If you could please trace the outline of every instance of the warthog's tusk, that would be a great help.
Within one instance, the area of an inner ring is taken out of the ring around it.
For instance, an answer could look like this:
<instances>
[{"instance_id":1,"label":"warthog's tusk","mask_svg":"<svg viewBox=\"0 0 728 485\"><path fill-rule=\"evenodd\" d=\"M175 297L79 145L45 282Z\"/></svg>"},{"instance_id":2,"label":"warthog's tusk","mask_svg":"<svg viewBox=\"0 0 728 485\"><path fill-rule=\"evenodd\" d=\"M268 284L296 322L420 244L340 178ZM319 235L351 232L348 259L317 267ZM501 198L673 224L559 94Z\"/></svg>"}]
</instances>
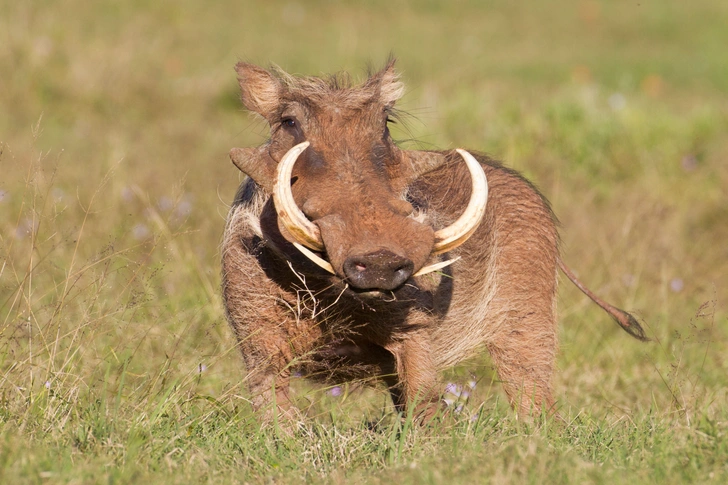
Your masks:
<instances>
[{"instance_id":1,"label":"warthog's tusk","mask_svg":"<svg viewBox=\"0 0 728 485\"><path fill-rule=\"evenodd\" d=\"M273 190L273 198L278 216L282 224L294 239L299 243L314 250L320 251L324 248L319 229L316 225L309 221L296 204L291 191L291 179L293 166L301 153L310 145L307 140L291 148L284 156L278 164L276 171L276 178Z\"/></svg>"},{"instance_id":2,"label":"warthog's tusk","mask_svg":"<svg viewBox=\"0 0 728 485\"><path fill-rule=\"evenodd\" d=\"M453 259L444 261L427 266L423 267L412 276L419 276L433 272L448 266L462 258L459 256Z\"/></svg>"},{"instance_id":3,"label":"warthog's tusk","mask_svg":"<svg viewBox=\"0 0 728 485\"><path fill-rule=\"evenodd\" d=\"M469 153L462 149L457 149L457 151L465 161L472 179L472 187L470 200L463 214L451 225L440 230L435 233L435 242L432 254L439 254L454 249L462 244L475 232L485 213L488 194L488 185L484 171L476 159Z\"/></svg>"},{"instance_id":4,"label":"warthog's tusk","mask_svg":"<svg viewBox=\"0 0 728 485\"><path fill-rule=\"evenodd\" d=\"M326 261L315 254L310 250L304 246L296 242L291 243L304 255L317 265L331 274L336 274L331 264Z\"/></svg>"}]
</instances>

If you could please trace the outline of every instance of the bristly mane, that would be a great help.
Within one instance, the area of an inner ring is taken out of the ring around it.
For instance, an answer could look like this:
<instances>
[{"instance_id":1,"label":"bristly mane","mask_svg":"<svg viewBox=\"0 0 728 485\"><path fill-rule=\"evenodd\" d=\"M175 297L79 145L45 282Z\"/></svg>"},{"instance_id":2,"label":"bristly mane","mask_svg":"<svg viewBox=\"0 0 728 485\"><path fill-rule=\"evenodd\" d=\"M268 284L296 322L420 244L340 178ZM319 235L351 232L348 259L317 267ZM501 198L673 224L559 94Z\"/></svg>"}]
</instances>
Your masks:
<instances>
[{"instance_id":1,"label":"bristly mane","mask_svg":"<svg viewBox=\"0 0 728 485\"><path fill-rule=\"evenodd\" d=\"M348 72L340 72L323 76L293 76L287 73L277 66L272 66L271 71L285 88L287 92L283 97L292 100L304 100L315 103L331 103L332 97L338 102L352 108L359 108L368 103L377 100L385 104L393 104L402 95L403 85L399 80L399 74L392 69L393 61L390 61L384 71L377 73L369 73L368 77L363 83L355 84Z\"/></svg>"}]
</instances>

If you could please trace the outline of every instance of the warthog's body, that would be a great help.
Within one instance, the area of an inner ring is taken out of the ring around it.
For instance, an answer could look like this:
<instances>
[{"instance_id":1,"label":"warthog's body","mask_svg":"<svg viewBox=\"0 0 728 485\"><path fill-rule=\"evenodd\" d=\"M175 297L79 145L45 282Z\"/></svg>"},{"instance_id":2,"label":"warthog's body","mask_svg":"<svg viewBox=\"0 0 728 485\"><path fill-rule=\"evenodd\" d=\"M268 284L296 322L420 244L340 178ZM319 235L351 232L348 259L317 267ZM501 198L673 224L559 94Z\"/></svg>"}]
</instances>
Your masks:
<instances>
[{"instance_id":1,"label":"warthog's body","mask_svg":"<svg viewBox=\"0 0 728 485\"><path fill-rule=\"evenodd\" d=\"M223 293L229 321L236 333L249 374L247 378L256 408L274 401L283 412L289 408L288 389L290 372L299 367L309 376L334 382L350 379L380 377L388 386L398 409L414 402L431 403L439 399L437 373L487 347L510 401L521 413L553 408L550 383L557 346L555 305L559 259L555 218L545 198L519 174L482 155L477 156L490 188L483 221L463 244L440 255L431 254L441 229L459 218L471 196L471 177L461 157L453 152L401 151L391 140L385 124L402 89L391 64L356 88L341 79L295 78L241 63L237 66L245 107L265 117L271 126L271 139L260 148L232 150L233 162L251 177L242 183L231 208L223 244ZM318 255L329 262L332 275L315 265L290 242L297 240L281 222L271 197L277 164L294 145L309 141L294 167L291 189L297 205L320 232ZM631 317L599 301L631 334L642 337L641 329ZM435 273L414 275L424 265L459 256L459 260Z\"/></svg>"}]
</instances>

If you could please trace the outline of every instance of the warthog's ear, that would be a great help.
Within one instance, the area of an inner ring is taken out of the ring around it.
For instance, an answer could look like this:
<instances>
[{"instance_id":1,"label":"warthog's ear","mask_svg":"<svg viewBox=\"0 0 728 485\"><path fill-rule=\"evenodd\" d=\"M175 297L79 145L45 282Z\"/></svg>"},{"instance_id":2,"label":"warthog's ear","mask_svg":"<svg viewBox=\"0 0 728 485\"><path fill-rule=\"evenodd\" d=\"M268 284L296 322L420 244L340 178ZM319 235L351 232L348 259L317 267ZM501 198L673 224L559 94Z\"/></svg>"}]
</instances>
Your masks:
<instances>
[{"instance_id":1,"label":"warthog's ear","mask_svg":"<svg viewBox=\"0 0 728 485\"><path fill-rule=\"evenodd\" d=\"M397 100L401 98L404 93L404 85L399 79L400 75L395 68L396 59L390 58L386 66L380 71L370 76L364 87L375 89L375 95L379 96L380 100L387 108L391 108Z\"/></svg>"},{"instance_id":2,"label":"warthog's ear","mask_svg":"<svg viewBox=\"0 0 728 485\"><path fill-rule=\"evenodd\" d=\"M427 173L435 170L447 162L448 158L446 154L441 152L410 150L402 150L402 183L407 186L421 176Z\"/></svg>"},{"instance_id":3,"label":"warthog's ear","mask_svg":"<svg viewBox=\"0 0 728 485\"><path fill-rule=\"evenodd\" d=\"M280 102L280 93L282 86L279 80L268 71L264 69L249 63L239 62L235 67L238 77L239 84L241 89L241 96L244 106L249 110L257 113L267 119L276 109Z\"/></svg>"},{"instance_id":4,"label":"warthog's ear","mask_svg":"<svg viewBox=\"0 0 728 485\"><path fill-rule=\"evenodd\" d=\"M273 188L277 163L268 155L267 146L252 148L233 148L229 153L230 158L234 165L268 192L272 192Z\"/></svg>"}]
</instances>

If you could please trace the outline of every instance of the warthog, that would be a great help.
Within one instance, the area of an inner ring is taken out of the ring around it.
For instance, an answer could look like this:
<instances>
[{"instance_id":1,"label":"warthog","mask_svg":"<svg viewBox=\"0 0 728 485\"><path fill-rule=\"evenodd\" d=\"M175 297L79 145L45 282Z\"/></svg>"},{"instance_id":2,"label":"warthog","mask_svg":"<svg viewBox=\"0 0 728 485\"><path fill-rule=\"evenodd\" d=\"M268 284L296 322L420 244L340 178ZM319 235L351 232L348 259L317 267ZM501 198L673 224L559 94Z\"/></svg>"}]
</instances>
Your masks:
<instances>
[{"instance_id":1,"label":"warthog","mask_svg":"<svg viewBox=\"0 0 728 485\"><path fill-rule=\"evenodd\" d=\"M236 65L244 107L262 116L270 126L270 139L258 148L233 148L229 154L234 164L249 177L240 185L229 213L222 249L222 287L227 317L236 334L248 372L247 379L253 406L290 415L289 380L294 369L329 384L354 379L385 382L398 411L411 407L418 417L431 416L440 398L438 372L487 348L511 403L520 415L553 411L551 383L557 346L556 313L557 267L633 336L645 340L643 329L631 315L600 300L577 280L559 257L556 220L545 197L523 177L486 156L463 151L421 151L400 149L392 140L387 126L396 115L394 106L404 89L392 62L359 85L353 85L344 73L328 77L294 77L277 69L269 71L244 62Z\"/></svg>"}]
</instances>

